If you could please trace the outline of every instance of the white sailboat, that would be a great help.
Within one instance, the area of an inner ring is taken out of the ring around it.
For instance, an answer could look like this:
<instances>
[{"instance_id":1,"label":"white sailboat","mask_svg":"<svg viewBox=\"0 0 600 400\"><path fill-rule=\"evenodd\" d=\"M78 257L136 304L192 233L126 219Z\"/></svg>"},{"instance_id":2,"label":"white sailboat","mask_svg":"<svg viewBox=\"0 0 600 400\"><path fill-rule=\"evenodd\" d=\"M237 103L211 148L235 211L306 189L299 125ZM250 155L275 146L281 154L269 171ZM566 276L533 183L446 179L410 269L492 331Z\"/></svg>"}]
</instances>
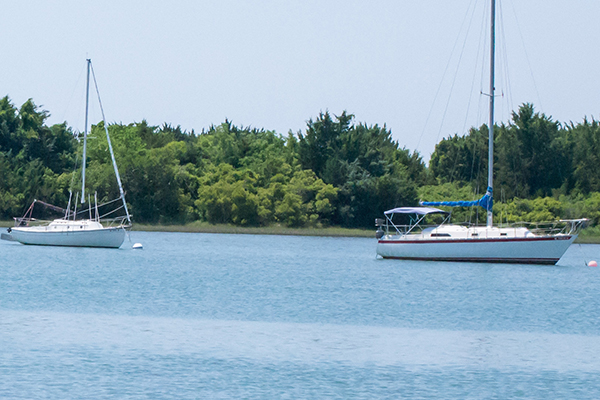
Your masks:
<instances>
[{"instance_id":1,"label":"white sailboat","mask_svg":"<svg viewBox=\"0 0 600 400\"><path fill-rule=\"evenodd\" d=\"M588 219L564 220L547 231L531 230L524 227L493 227L493 159L494 117L495 19L495 0L491 0L491 30L489 114L488 185L487 193L480 200L469 202L421 202L425 206L481 206L487 210L487 226L469 227L447 223L448 219L436 226L424 226L425 219L428 215L449 213L433 207L401 207L384 212L385 220L377 220L378 232L377 254L383 258L424 260L483 262L529 263L544 264L556 264L576 238L580 229L587 224ZM398 225L393 220L394 215L409 216L411 222L407 225Z\"/></svg>"},{"instance_id":2,"label":"white sailboat","mask_svg":"<svg viewBox=\"0 0 600 400\"><path fill-rule=\"evenodd\" d=\"M23 218L15 218L15 227L8 229L8 233L2 233L1 238L5 240L17 241L23 244L32 245L67 246L117 248L121 246L126 234L126 229L131 226L131 217L128 210L122 185L115 158L99 94L98 98L103 119L109 149L115 174L121 196L115 200L123 203L118 209L124 209L125 216L115 218L105 219L99 215L96 196L94 196L95 204L93 209L88 195L89 209L77 212L77 197L74 206L74 211L71 211L71 194L67 209L60 209L35 199ZM87 59L86 109L83 145L81 204L85 204L85 182L86 152L88 129L88 118L90 71L92 74L97 94L98 90L90 59ZM64 212L64 217L41 225L33 225L36 221L32 217L33 207L37 202ZM77 215L83 213L88 215L89 219L78 219Z\"/></svg>"}]
</instances>

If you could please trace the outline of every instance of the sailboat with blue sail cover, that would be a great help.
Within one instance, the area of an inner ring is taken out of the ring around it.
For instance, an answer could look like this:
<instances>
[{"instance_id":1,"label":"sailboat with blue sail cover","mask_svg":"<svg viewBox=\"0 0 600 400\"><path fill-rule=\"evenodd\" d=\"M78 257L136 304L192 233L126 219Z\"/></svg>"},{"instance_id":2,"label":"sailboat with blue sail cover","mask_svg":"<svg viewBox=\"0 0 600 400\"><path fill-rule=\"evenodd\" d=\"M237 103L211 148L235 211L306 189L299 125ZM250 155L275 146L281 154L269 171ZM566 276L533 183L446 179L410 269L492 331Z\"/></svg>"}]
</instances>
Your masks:
<instances>
[{"instance_id":1,"label":"sailboat with blue sail cover","mask_svg":"<svg viewBox=\"0 0 600 400\"><path fill-rule=\"evenodd\" d=\"M494 116L495 18L496 1L491 0L491 31L489 112L488 185L486 193L481 199L473 201L421 202L421 207L399 207L384 212L385 219L377 219L377 254L383 258L421 260L480 262L530 263L535 264L556 264L577 237L579 230L587 224L587 219L562 220L544 230L531 230L524 226L504 227L493 227L493 160ZM434 207L438 206L461 207L483 207L487 213L487 226L463 226L449 223L450 213ZM434 215L442 216L442 223L432 226L426 225L426 219ZM401 225L393 220L395 216L403 220Z\"/></svg>"}]
</instances>

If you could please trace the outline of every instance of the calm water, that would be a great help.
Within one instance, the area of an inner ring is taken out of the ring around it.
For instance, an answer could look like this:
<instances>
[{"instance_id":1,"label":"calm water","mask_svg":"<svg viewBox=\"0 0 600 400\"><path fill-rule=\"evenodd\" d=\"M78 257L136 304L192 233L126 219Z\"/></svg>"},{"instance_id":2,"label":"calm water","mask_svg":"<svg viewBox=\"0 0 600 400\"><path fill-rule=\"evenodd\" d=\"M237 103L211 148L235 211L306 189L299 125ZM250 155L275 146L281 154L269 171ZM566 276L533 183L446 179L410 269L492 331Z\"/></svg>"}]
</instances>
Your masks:
<instances>
[{"instance_id":1,"label":"calm water","mask_svg":"<svg viewBox=\"0 0 600 400\"><path fill-rule=\"evenodd\" d=\"M156 399L251 398L264 399L341 398L454 398L599 399L600 391L600 268L586 267L585 260L600 260L600 245L573 245L557 266L541 266L390 261L375 259L375 239L293 237L133 232L131 241L144 243L144 250L130 250L128 241L120 250L38 247L0 241L0 399L104 399Z\"/></svg>"}]
</instances>

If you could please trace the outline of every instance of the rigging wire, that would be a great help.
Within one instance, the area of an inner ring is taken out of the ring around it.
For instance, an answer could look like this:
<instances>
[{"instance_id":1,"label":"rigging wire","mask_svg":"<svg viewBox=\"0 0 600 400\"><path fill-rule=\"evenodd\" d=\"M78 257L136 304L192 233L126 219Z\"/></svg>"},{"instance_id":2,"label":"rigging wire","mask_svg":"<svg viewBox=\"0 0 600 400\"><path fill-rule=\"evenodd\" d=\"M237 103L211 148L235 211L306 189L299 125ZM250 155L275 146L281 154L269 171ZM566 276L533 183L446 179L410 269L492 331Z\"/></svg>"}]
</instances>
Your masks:
<instances>
[{"instance_id":1,"label":"rigging wire","mask_svg":"<svg viewBox=\"0 0 600 400\"><path fill-rule=\"evenodd\" d=\"M457 50L460 45L460 52L456 63L456 67L443 113L436 140L436 142L439 142L443 129L453 95L460 67L464 57L470 33L473 29L475 24L473 22L479 8L476 1L471 1L466 11L448 61L431 107L418 143L417 148L419 147L439 96L443 82L448 74L452 60L456 58ZM485 51L487 42L484 40L488 18L481 18L479 37L482 38L478 43L475 61L474 71L480 70L479 84L483 85L485 69L483 60L480 60L481 56ZM473 177L476 165L477 167L477 176L480 176L482 159L475 156L479 147L478 139L474 137L472 152L472 159L470 171L470 181L473 181ZM472 74L470 89L467 104L467 108L462 126L462 132L465 132L469 118L469 112L472 108L474 89L477 81L476 74ZM460 157L455 157L449 178L453 181L458 165ZM477 110L476 120L480 122L482 113L482 100L480 100ZM472 195L474 200L479 192L479 183L477 178ZM474 211L478 220L479 215L478 210L473 211L471 208L468 220L471 223L473 216ZM486 4L483 11L489 11L489 7ZM479 159L478 163L475 162L475 158ZM484 90L480 90L481 95ZM462 46L460 43L462 38Z\"/></svg>"},{"instance_id":2,"label":"rigging wire","mask_svg":"<svg viewBox=\"0 0 600 400\"><path fill-rule=\"evenodd\" d=\"M122 205L113 210L100 216L99 218L102 219L107 216L114 213L119 210L125 207Z\"/></svg>"},{"instance_id":3,"label":"rigging wire","mask_svg":"<svg viewBox=\"0 0 600 400\"><path fill-rule=\"evenodd\" d=\"M449 106L458 74L459 67L464 54L469 32L472 24L469 23L463 42L460 54L458 59L457 66L455 71L447 101L444 110L437 137L435 142L439 142L440 137L443 127L448 108ZM474 12L471 15L471 23L472 19ZM466 15L465 20L466 22ZM462 32L462 25L461 30ZM463 23L464 26L464 20Z\"/></svg>"},{"instance_id":4,"label":"rigging wire","mask_svg":"<svg viewBox=\"0 0 600 400\"><path fill-rule=\"evenodd\" d=\"M476 121L482 121L483 108L488 105L484 104L485 96L483 96L484 74L485 69L483 67L485 64L485 58L488 51L488 42L486 39L486 33L489 29L489 19L481 17L481 28L479 36L480 38L480 45L478 48L478 60L481 60L480 76L479 80L480 92L478 104ZM481 172L483 157L477 157L478 161L476 174L475 171L475 162L476 158L475 156L478 149L478 138L474 138L474 142L472 164L470 179L470 181L475 181L474 196L476 196L480 193L479 178L481 176ZM488 3L486 1L483 13L486 16L489 12ZM483 125L475 128L480 132L480 130Z\"/></svg>"},{"instance_id":5,"label":"rigging wire","mask_svg":"<svg viewBox=\"0 0 600 400\"><path fill-rule=\"evenodd\" d=\"M488 111L488 106L484 92L484 85L486 69L486 58L489 53L489 44L486 32L490 30L489 19L483 16L490 14L489 3L484 2L479 35L478 59L479 83L480 86L475 121L482 121L484 113ZM484 166L484 160L487 155L486 146L479 146L479 137L474 137L474 139L470 177L473 199L477 198L481 192L480 182L479 180L482 175L482 170ZM470 219L474 217L476 222L480 219L479 207L474 210L470 208ZM485 125L485 122L475 122L480 126L473 126L479 136L481 133L481 128ZM481 154L477 157L478 150Z\"/></svg>"},{"instance_id":6,"label":"rigging wire","mask_svg":"<svg viewBox=\"0 0 600 400\"><path fill-rule=\"evenodd\" d=\"M130 215L126 203L122 186L120 175L117 166L111 142L108 130L108 128L102 104L93 66L90 65L91 69L95 87L101 112L104 124L104 128L106 133L107 141L115 174L117 179L119 190L127 218L128 222L131 222Z\"/></svg>"},{"instance_id":7,"label":"rigging wire","mask_svg":"<svg viewBox=\"0 0 600 400\"><path fill-rule=\"evenodd\" d=\"M437 140L435 141L439 142L439 138L441 134L446 115L450 102L455 82L458 75L459 66L463 56L469 34L472 24L473 18L475 14L475 6L473 8L463 43L460 56L458 61L458 65L456 69L450 92L447 101L438 133ZM472 80L471 89L467 106L467 111L465 114L465 126L466 124L466 120L468 116L468 110L470 109L470 105L472 97L472 91L474 84L474 79ZM454 158L454 164L450 176L452 181L458 163L459 157ZM464 126L463 127L462 133L464 131Z\"/></svg>"},{"instance_id":8,"label":"rigging wire","mask_svg":"<svg viewBox=\"0 0 600 400\"><path fill-rule=\"evenodd\" d=\"M445 68L441 78L440 83L436 92L431 106L422 131L418 141L415 149L418 150L421 142L426 130L429 120L431 116L442 86L442 84L449 69L452 58L454 54L459 41L460 35L462 31L472 5L476 2L472 0L468 7L460 27L459 32L456 39L452 49Z\"/></svg>"},{"instance_id":9,"label":"rigging wire","mask_svg":"<svg viewBox=\"0 0 600 400\"><path fill-rule=\"evenodd\" d=\"M499 55L501 60L502 74L506 88L506 101L499 102L503 108L507 105L509 109L504 109L502 115L505 115L506 120L510 120L510 113L514 108L512 93L512 83L510 77L508 54L506 43L507 43L504 26L504 15L502 11L502 2L499 2L498 16L500 21L501 46L502 51ZM502 92L502 97L504 97L504 89Z\"/></svg>"},{"instance_id":10,"label":"rigging wire","mask_svg":"<svg viewBox=\"0 0 600 400\"><path fill-rule=\"evenodd\" d=\"M511 75L509 70L508 55L509 54L506 47L506 43L504 26L501 24L501 33L503 40L503 44L502 48L504 53L502 59L504 67L505 84L507 88L507 97L505 101L501 102L502 106L508 105L508 111L505 113L507 124L511 124L513 112L518 112L518 106L515 106L512 87ZM541 107L541 101L527 52L523 36L514 6L514 3L511 2L511 6L522 46L536 94ZM515 157L511 157L509 161L511 164L512 170L518 170L523 164L522 154L517 151L518 161ZM512 174L513 183L512 184L516 195L519 196L521 186L517 180L516 174ZM504 12L499 15L504 18Z\"/></svg>"},{"instance_id":11,"label":"rigging wire","mask_svg":"<svg viewBox=\"0 0 600 400\"><path fill-rule=\"evenodd\" d=\"M525 41L523 35L514 5L515 4L511 2L512 9L516 23L518 32L525 55L525 58L527 62L530 74L539 104L540 109L543 111L544 109L535 79L529 56L528 55L527 49L525 45Z\"/></svg>"},{"instance_id":12,"label":"rigging wire","mask_svg":"<svg viewBox=\"0 0 600 400\"><path fill-rule=\"evenodd\" d=\"M476 121L480 121L481 119L482 110L481 93L482 93L484 56L486 47L485 33L487 30L487 18L481 18L479 37L479 45L477 48L476 64L475 69L481 71L479 81L480 89L480 93L477 110ZM480 192L479 183L479 179L481 171L482 159L481 157L477 157L477 153L480 149L478 145L479 143L478 137L474 136L472 153L471 168L469 179L470 182L475 182L475 186L472 193L472 200L478 197ZM467 111L465 114L465 119L463 125L463 131L467 130L467 122L475 84L475 77L473 77L470 93ZM475 213L476 222L479 216L478 210L470 209L469 221L471 224L474 212ZM477 173L475 174L476 159L478 160L477 167ZM487 11L484 7L484 13ZM481 69L479 63L481 60ZM471 135L471 130L468 135Z\"/></svg>"},{"instance_id":13,"label":"rigging wire","mask_svg":"<svg viewBox=\"0 0 600 400\"><path fill-rule=\"evenodd\" d=\"M75 92L78 91L79 83L81 80L83 73L85 70L85 68L82 68L73 88L69 97L66 105L63 111L61 119L63 121L67 120L66 119L65 117L68 111L71 107L71 104L73 99L75 95Z\"/></svg>"},{"instance_id":14,"label":"rigging wire","mask_svg":"<svg viewBox=\"0 0 600 400\"><path fill-rule=\"evenodd\" d=\"M121 200L121 198L120 197L115 199L98 205L98 208L100 208ZM122 205L107 213L102 216L103 217L112 213L124 207ZM82 207L82 210L78 211L75 215L83 214L84 213L88 212L88 210L84 207ZM86 204L88 203L84 203L84 205Z\"/></svg>"},{"instance_id":15,"label":"rigging wire","mask_svg":"<svg viewBox=\"0 0 600 400\"><path fill-rule=\"evenodd\" d=\"M465 113L465 117L462 128L463 133L467 128L467 124L469 112L471 108L471 103L475 84L476 80L474 75L473 77L469 94L469 99L467 105L467 112ZM477 48L477 53L475 59L475 67L474 71L480 70L483 74L483 68L479 68L479 61L483 54L485 50L485 45L486 41L480 38L479 45ZM487 18L481 18L480 26L480 30L479 37L484 38ZM482 75L479 83L482 88L483 77ZM477 121L479 121L480 114L478 110ZM482 58L481 65L483 66L484 63Z\"/></svg>"},{"instance_id":16,"label":"rigging wire","mask_svg":"<svg viewBox=\"0 0 600 400\"><path fill-rule=\"evenodd\" d=\"M502 117L497 121L511 121L511 112L515 111L513 84L509 61L508 43L505 30L506 16L502 2L498 0L498 21L501 45L498 52L500 64L499 73L503 88L497 91L503 99L500 103L500 113ZM481 172L484 168L483 163L485 156L478 157L477 153L481 145L478 137L474 137L472 145L473 151L470 181L474 183L474 197L480 190L480 184L479 179ZM442 83L449 72L451 59L456 56L459 46L459 42L465 30L465 24L469 21L466 32L468 34L471 27L471 22L476 11L471 2L464 17L450 56L442 77ZM513 1L510 5L517 25L517 29L525 55L531 77L538 100L542 108L540 95L533 73L533 69L526 48L522 32ZM479 106L477 110L477 121L481 121L483 113L483 104L489 95L483 96L487 89L483 89L484 76L487 71L482 63L480 70L480 85L481 85ZM440 93L442 84L440 82L416 147L418 149L425 133ZM468 109L464 119L462 131L466 131L471 105L474 85L476 78L471 81L471 88L468 99ZM444 122L452 96L450 92L446 103L436 141L439 142ZM477 58L479 63L480 54L485 54L490 45L483 39L477 49ZM481 33L489 27L488 19L482 18ZM450 174L451 180L457 168L458 157L456 157ZM459 63L462 59L466 41L465 37L458 59ZM451 85L451 93L456 80L456 72ZM474 127L480 134L485 122L479 128ZM484 11L489 11L489 6L485 2ZM501 187L501 199L504 199L505 195ZM518 185L515 181L515 187L518 191ZM512 163L517 163L513 158ZM483 32L479 35L483 38ZM502 133L499 129L498 134Z\"/></svg>"},{"instance_id":17,"label":"rigging wire","mask_svg":"<svg viewBox=\"0 0 600 400\"><path fill-rule=\"evenodd\" d=\"M452 84L450 93L448 97L442 120L440 126L437 139L439 141L446 115L452 96L455 82L457 77L460 64L462 60L470 30L473 25L473 19L476 13L475 5L470 12L470 18L468 27L465 36L454 78ZM483 41L487 18L481 18L480 30L479 37L482 38L479 42L476 53L474 70L481 70L483 74L483 61L481 63L482 68L478 68L479 64L480 56L485 48L485 39ZM465 132L473 98L473 89L476 83L475 74L471 80L471 87L469 93L465 115L461 132ZM475 136L473 142L471 169L469 181L473 181L473 173L475 165L476 154L478 147L478 142ZM474 217L478 221L479 215L479 210L470 208L466 222L471 224ZM475 180L476 186L472 193L472 201L478 197L479 189L478 180ZM454 164L450 176L452 181L460 157L455 157ZM481 167L481 158L479 160L477 176L479 176ZM477 115L478 121L481 115L481 110L479 107ZM479 79L480 85L483 80L483 76ZM471 135L470 131L464 135Z\"/></svg>"}]
</instances>

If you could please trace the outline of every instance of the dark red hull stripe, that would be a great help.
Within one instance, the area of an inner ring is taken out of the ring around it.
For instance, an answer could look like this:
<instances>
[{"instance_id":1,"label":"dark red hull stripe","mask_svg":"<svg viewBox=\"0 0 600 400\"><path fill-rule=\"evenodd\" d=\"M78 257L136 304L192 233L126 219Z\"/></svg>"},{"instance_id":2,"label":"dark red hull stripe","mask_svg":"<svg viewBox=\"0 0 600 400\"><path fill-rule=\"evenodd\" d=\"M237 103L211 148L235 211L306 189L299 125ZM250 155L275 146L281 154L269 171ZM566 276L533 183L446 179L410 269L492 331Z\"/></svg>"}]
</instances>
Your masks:
<instances>
[{"instance_id":1,"label":"dark red hull stripe","mask_svg":"<svg viewBox=\"0 0 600 400\"><path fill-rule=\"evenodd\" d=\"M412 260L427 261L462 262L475 262L482 263L480 262L491 263L514 263L537 264L555 265L560 259L550 258L480 258L458 257L454 258L446 257L408 257L384 256L384 259Z\"/></svg>"},{"instance_id":2,"label":"dark red hull stripe","mask_svg":"<svg viewBox=\"0 0 600 400\"><path fill-rule=\"evenodd\" d=\"M379 240L378 244L429 244L433 243L440 244L473 243L475 242L480 243L489 243L494 242L498 243L513 242L523 242L546 241L565 240L569 240L573 237L569 235L569 236L548 237L526 238L510 238L488 239L443 239L421 240Z\"/></svg>"}]
</instances>

